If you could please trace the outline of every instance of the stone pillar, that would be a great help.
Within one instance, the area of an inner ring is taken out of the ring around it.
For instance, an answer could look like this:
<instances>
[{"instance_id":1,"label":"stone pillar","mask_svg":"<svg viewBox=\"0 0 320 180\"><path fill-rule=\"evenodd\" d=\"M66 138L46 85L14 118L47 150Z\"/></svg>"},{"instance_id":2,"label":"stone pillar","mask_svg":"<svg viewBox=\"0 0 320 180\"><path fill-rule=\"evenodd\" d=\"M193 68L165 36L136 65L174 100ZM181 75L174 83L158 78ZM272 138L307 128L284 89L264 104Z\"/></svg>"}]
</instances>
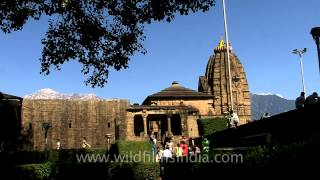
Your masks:
<instances>
[{"instance_id":1,"label":"stone pillar","mask_svg":"<svg viewBox=\"0 0 320 180\"><path fill-rule=\"evenodd\" d=\"M144 132L144 136L147 136L147 115L144 115L142 116L143 118Z\"/></svg>"},{"instance_id":2,"label":"stone pillar","mask_svg":"<svg viewBox=\"0 0 320 180\"><path fill-rule=\"evenodd\" d=\"M168 123L168 133L171 134L172 133L171 130L171 116L169 116L167 117Z\"/></svg>"},{"instance_id":3,"label":"stone pillar","mask_svg":"<svg viewBox=\"0 0 320 180\"><path fill-rule=\"evenodd\" d=\"M158 126L159 124L158 129L159 127L158 132L158 139L162 140L161 139L162 135L161 134L161 128L162 126L161 121L162 120L158 121Z\"/></svg>"}]
</instances>

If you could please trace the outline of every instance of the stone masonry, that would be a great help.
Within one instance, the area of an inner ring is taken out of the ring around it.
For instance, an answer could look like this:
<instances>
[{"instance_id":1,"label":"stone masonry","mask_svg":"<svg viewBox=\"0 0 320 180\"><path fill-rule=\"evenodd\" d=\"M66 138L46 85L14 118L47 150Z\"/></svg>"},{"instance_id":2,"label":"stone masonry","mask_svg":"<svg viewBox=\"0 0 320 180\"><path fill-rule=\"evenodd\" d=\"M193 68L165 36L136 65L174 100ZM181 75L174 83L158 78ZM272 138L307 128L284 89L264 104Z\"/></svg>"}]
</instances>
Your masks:
<instances>
[{"instance_id":1,"label":"stone masonry","mask_svg":"<svg viewBox=\"0 0 320 180\"><path fill-rule=\"evenodd\" d=\"M126 110L129 106L129 101L117 99L111 100L30 100L26 99L23 101L22 116L23 135L29 139L25 149L32 150L45 150L45 122L51 126L48 130L47 139L47 145L48 149L55 149L57 140L60 139L62 148L68 149L75 148L81 148L81 143L84 136L92 148L107 148L107 134L112 134L110 142L114 142L115 139L124 138L124 128L120 128L123 125L122 120L126 119Z\"/></svg>"},{"instance_id":2,"label":"stone masonry","mask_svg":"<svg viewBox=\"0 0 320 180\"><path fill-rule=\"evenodd\" d=\"M223 116L229 109L231 104L230 95L230 90L228 85L229 77L227 71L227 53L226 48L222 40L219 47L214 48L214 55L210 56L206 70L205 76L200 76L199 81L199 87L197 91L213 95L214 97L214 101L213 106L215 110L216 116ZM240 124L244 124L251 119L251 105L249 89L247 80L245 72L239 59L233 52L231 46L230 51L230 64L232 81L232 90L234 110L238 115L240 119Z\"/></svg>"}]
</instances>

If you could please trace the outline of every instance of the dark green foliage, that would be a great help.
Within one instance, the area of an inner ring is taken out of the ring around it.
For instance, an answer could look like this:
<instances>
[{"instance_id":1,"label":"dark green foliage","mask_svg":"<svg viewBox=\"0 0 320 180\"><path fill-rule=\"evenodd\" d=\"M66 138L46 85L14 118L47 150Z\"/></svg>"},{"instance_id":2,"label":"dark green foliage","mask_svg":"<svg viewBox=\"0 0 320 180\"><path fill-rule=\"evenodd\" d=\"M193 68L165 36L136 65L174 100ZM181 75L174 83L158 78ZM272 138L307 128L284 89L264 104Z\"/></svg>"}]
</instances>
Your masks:
<instances>
[{"instance_id":1,"label":"dark green foliage","mask_svg":"<svg viewBox=\"0 0 320 180\"><path fill-rule=\"evenodd\" d=\"M96 163L74 164L63 164L59 166L57 172L58 173L53 176L57 179L69 179L71 178L88 179L86 178L93 179L139 179L137 180L152 179L150 178L156 179L159 175L160 168L158 163L139 163L127 162L123 163L117 162L113 162L111 163Z\"/></svg>"},{"instance_id":2,"label":"dark green foliage","mask_svg":"<svg viewBox=\"0 0 320 180\"><path fill-rule=\"evenodd\" d=\"M49 74L52 67L59 70L64 63L71 60L77 61L83 65L82 73L89 76L85 82L93 87L98 86L103 87L107 82L110 67L119 70L127 68L130 57L136 52L146 53L141 42L144 40L143 30L146 23L165 20L171 22L177 14L186 15L191 12L202 11L208 11L210 7L214 5L214 0L167 0L163 1L153 0L110 0L106 1L102 0L29 0L2 0L0 3L0 29L6 33L22 29L28 19L33 19L38 20L41 16L46 15L50 17L48 30L45 37L42 41L43 46L42 57L40 58L41 66L41 73Z\"/></svg>"},{"instance_id":3,"label":"dark green foliage","mask_svg":"<svg viewBox=\"0 0 320 180\"><path fill-rule=\"evenodd\" d=\"M116 162L111 157L109 161L95 162L78 162L77 155L90 155L109 156L105 150L93 149L86 150L82 149L63 149L58 151L54 150L46 152L19 152L8 154L1 153L1 160L6 160L1 162L2 167L7 162L15 162L8 168L8 174L15 179L69 179L149 179L151 178L156 179L160 174L160 169L159 164L147 159L143 159L143 155L150 157L151 145L147 142L140 142L118 141L115 145L122 156L127 155L133 155L137 154L141 155L142 161L133 161L136 160L129 157ZM114 156L116 154L110 154L110 156ZM142 152L148 152L145 154Z\"/></svg>"},{"instance_id":4,"label":"dark green foliage","mask_svg":"<svg viewBox=\"0 0 320 180\"><path fill-rule=\"evenodd\" d=\"M75 151L64 150L59 153L59 159L55 166L56 170L54 176L57 179L67 179L74 178L87 179L85 178L94 179L144 179L152 177L159 177L159 164L151 162L133 162L130 157L122 159L124 162L115 162L115 158L111 158L116 154L110 154L109 161L103 162L96 162L78 163L76 156L76 152L83 155L87 154L91 154L103 156L104 155L109 156L105 152L97 150L85 151L87 152L73 150ZM116 145L120 152L122 156L127 155L134 154L145 151L149 149L149 144L144 142L129 142L119 141Z\"/></svg>"},{"instance_id":5,"label":"dark green foliage","mask_svg":"<svg viewBox=\"0 0 320 180\"><path fill-rule=\"evenodd\" d=\"M18 176L17 178L22 180L24 179L43 180L50 179L50 177L52 173L52 167L51 163L47 162L48 163L34 164L19 165L16 169L17 173L16 175Z\"/></svg>"},{"instance_id":6,"label":"dark green foliage","mask_svg":"<svg viewBox=\"0 0 320 180\"><path fill-rule=\"evenodd\" d=\"M215 118L201 119L198 120L199 133L202 135L207 135L223 130L227 128L227 119L223 117L219 118Z\"/></svg>"},{"instance_id":7,"label":"dark green foliage","mask_svg":"<svg viewBox=\"0 0 320 180\"><path fill-rule=\"evenodd\" d=\"M57 164L75 164L79 163L77 157L77 156L89 154L87 155L97 155L102 156L107 154L106 150L102 149L63 149L64 150L55 151L51 152L50 155L49 160L50 162L54 162Z\"/></svg>"},{"instance_id":8,"label":"dark green foliage","mask_svg":"<svg viewBox=\"0 0 320 180\"><path fill-rule=\"evenodd\" d=\"M208 136L208 138L214 147L242 147L272 144L289 144L299 142L303 142L307 139L316 137L320 137L320 121L316 118L320 108L320 104L316 104L307 108L293 110L288 112L277 115L251 123L248 123L237 127L236 130L232 129L227 129L223 131L217 132Z\"/></svg>"},{"instance_id":9,"label":"dark green foliage","mask_svg":"<svg viewBox=\"0 0 320 180\"><path fill-rule=\"evenodd\" d=\"M134 170L134 178L137 179L157 179L159 177L160 173L160 167L159 163L138 163L140 164L136 164Z\"/></svg>"},{"instance_id":10,"label":"dark green foliage","mask_svg":"<svg viewBox=\"0 0 320 180\"><path fill-rule=\"evenodd\" d=\"M112 172L110 177L108 178L113 179L135 179L139 180L150 179L156 179L159 177L160 173L160 168L159 163L111 163L109 167L109 171Z\"/></svg>"},{"instance_id":11,"label":"dark green foliage","mask_svg":"<svg viewBox=\"0 0 320 180\"><path fill-rule=\"evenodd\" d=\"M23 151L21 152L1 152L0 155L0 161L3 162L9 162L15 164L36 164L45 162L46 158L46 154L44 152L40 151Z\"/></svg>"},{"instance_id":12,"label":"dark green foliage","mask_svg":"<svg viewBox=\"0 0 320 180\"><path fill-rule=\"evenodd\" d=\"M312 175L318 175L317 164L320 159L319 153L320 149L319 145L320 139L314 139L308 140L302 143L294 143L286 145L260 146L244 151L216 151L215 154L243 154L243 162L239 162L219 163L215 162L211 163L181 163L169 164L166 166L169 179L182 178L187 178L191 179L195 178L200 179L204 179L213 175L218 177L231 178L244 178L248 177L257 179L262 177L267 178L271 178L284 176L289 177L312 177ZM180 174L176 172L185 172ZM214 153L210 155L213 157Z\"/></svg>"}]
</instances>

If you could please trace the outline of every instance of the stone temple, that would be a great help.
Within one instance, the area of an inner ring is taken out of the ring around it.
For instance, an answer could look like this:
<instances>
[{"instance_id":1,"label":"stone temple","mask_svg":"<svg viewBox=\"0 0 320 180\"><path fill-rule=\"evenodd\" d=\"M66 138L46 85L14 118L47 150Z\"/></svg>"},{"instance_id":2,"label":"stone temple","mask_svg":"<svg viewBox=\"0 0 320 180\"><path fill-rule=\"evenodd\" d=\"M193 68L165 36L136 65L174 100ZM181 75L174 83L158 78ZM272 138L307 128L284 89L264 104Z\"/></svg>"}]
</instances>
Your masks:
<instances>
[{"instance_id":1,"label":"stone temple","mask_svg":"<svg viewBox=\"0 0 320 180\"><path fill-rule=\"evenodd\" d=\"M146 98L141 106L132 106L128 109L126 126L127 132L127 139L132 140L137 140L144 139L147 135L152 134L159 139L167 132L178 138L182 135L189 137L199 137L197 122L201 114L206 116L213 111L212 104L213 100L213 96L209 94L200 93L182 86L177 82L173 82L171 86L157 93L151 95Z\"/></svg>"},{"instance_id":2,"label":"stone temple","mask_svg":"<svg viewBox=\"0 0 320 180\"><path fill-rule=\"evenodd\" d=\"M150 134L154 134L158 138L162 136L167 131L174 136L178 137L182 135L189 137L195 137L199 136L197 120L201 118L211 118L225 116L230 109L231 105L230 95L231 93L228 87L229 78L227 69L227 53L225 45L222 40L214 50L214 54L209 59L205 74L205 76L200 76L199 81L198 92L184 87L177 82L173 82L171 86L157 93L151 95L147 97L141 106L131 106L127 111L127 133L126 138L132 140L138 140ZM240 61L234 53L231 47L230 54L230 62L232 82L232 90L234 110L239 116L240 124L244 124L251 119L251 110L250 95L246 76L244 70Z\"/></svg>"},{"instance_id":3,"label":"stone temple","mask_svg":"<svg viewBox=\"0 0 320 180\"><path fill-rule=\"evenodd\" d=\"M92 148L106 148L110 139L111 143L118 139L143 141L147 139L148 135L152 134L159 139L167 133L172 134L174 139L178 139L183 135L186 137L199 137L198 120L202 118L211 118L225 116L230 106L230 90L228 87L228 82L226 48L222 40L219 45L214 50L214 55L210 56L205 72L205 76L200 76L199 80L198 91L187 88L175 81L168 87L160 91L146 97L141 105L136 104L130 105L129 101L124 99L101 100L83 100L39 99L23 99L22 106L22 138L25 143L24 149L33 150L42 150L46 148L54 149L57 141L59 139L63 148L69 149L74 148L81 148L81 141L85 136L90 145L91 143ZM232 91L234 107L234 111L239 115L241 125L245 123L251 118L250 98L246 76L240 61L231 49L230 51L232 86Z\"/></svg>"},{"instance_id":4,"label":"stone temple","mask_svg":"<svg viewBox=\"0 0 320 180\"><path fill-rule=\"evenodd\" d=\"M214 49L214 55L210 56L206 69L205 76L199 76L199 82L198 91L201 92L212 95L214 96L214 100L213 105L215 111L215 115L221 116L229 109L231 104L230 95L231 93L228 84L229 80L227 64L227 53L226 47L222 40L217 48ZM244 124L251 119L251 105L249 89L247 80L245 72L241 63L237 56L233 53L231 45L230 48L230 59L231 79L234 110L238 115L240 119L240 124Z\"/></svg>"}]
</instances>

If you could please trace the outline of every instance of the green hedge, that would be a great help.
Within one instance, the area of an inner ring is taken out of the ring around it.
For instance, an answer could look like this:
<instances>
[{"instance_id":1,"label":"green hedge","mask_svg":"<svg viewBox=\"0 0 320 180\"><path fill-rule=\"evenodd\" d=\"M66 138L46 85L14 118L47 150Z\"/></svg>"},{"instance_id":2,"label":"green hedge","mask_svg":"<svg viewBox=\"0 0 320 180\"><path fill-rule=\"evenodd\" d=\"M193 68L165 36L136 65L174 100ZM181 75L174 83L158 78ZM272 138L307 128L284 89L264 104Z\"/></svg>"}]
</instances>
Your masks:
<instances>
[{"instance_id":1,"label":"green hedge","mask_svg":"<svg viewBox=\"0 0 320 180\"><path fill-rule=\"evenodd\" d=\"M16 179L26 180L24 179L42 180L50 179L52 172L52 164L48 162L46 163L36 164L32 164L20 165L16 167L16 173L17 171L16 175L15 173Z\"/></svg>"},{"instance_id":2,"label":"green hedge","mask_svg":"<svg viewBox=\"0 0 320 180\"><path fill-rule=\"evenodd\" d=\"M223 117L216 117L218 118L214 118L200 119L198 120L198 124L199 132L200 134L205 136L219 131L223 130L227 128L227 119Z\"/></svg>"},{"instance_id":3,"label":"green hedge","mask_svg":"<svg viewBox=\"0 0 320 180\"><path fill-rule=\"evenodd\" d=\"M138 153L142 151L146 151L150 152L151 150L151 144L147 141L118 141L117 140L116 145L119 151L119 154L127 154L131 152L136 153Z\"/></svg>"},{"instance_id":4,"label":"green hedge","mask_svg":"<svg viewBox=\"0 0 320 180\"><path fill-rule=\"evenodd\" d=\"M147 141L117 141L115 145L115 147L117 152L116 154L122 155L126 156L126 159L130 161L135 155L137 156L141 156L141 161L147 160L148 162L148 157L150 160L151 156L152 148L151 144ZM144 156L145 158L142 157Z\"/></svg>"},{"instance_id":5,"label":"green hedge","mask_svg":"<svg viewBox=\"0 0 320 180\"><path fill-rule=\"evenodd\" d=\"M160 167L159 163L111 163L109 166L109 170L111 173L109 174L109 178L112 179L133 179L137 180L154 179L158 179L160 175Z\"/></svg>"},{"instance_id":6,"label":"green hedge","mask_svg":"<svg viewBox=\"0 0 320 180\"><path fill-rule=\"evenodd\" d=\"M151 162L144 162L143 159L139 162L131 162L131 158L124 159L124 162L116 162L112 158L107 162L95 162L97 163L90 162L86 163L82 162L79 163L77 159L77 155L101 155L99 156L108 155L105 150L95 150L91 149L87 150L79 149L64 149L59 151L37 152L29 152L17 153L19 157L23 159L24 164L16 166L13 174L18 175L12 179L16 179L66 179L72 179L76 178L83 179L157 179L160 174L160 170L159 163ZM147 142L132 142L120 141L116 143L116 147L119 149L120 155L124 156L132 154L132 155L140 153L141 157L148 154L150 157L151 145ZM111 153L110 157L116 155ZM142 152L148 152L145 154ZM14 154L10 155L14 157Z\"/></svg>"},{"instance_id":7,"label":"green hedge","mask_svg":"<svg viewBox=\"0 0 320 180\"><path fill-rule=\"evenodd\" d=\"M51 163L33 164L20 165L16 167L15 177L9 176L13 179L26 180L26 179L39 180L54 179L58 180L69 179L128 179L137 180L154 179L158 179L160 175L160 168L159 163L130 163L132 162L120 163L113 162L111 163L86 163L80 164L76 163L72 164L62 164L52 165Z\"/></svg>"},{"instance_id":8,"label":"green hedge","mask_svg":"<svg viewBox=\"0 0 320 180\"><path fill-rule=\"evenodd\" d=\"M214 176L219 177L221 176L228 179L231 178L247 178L245 177L256 178L267 177L272 179L280 175L293 176L297 177L314 175L318 176L318 167L317 165L320 161L320 145L319 147L320 140L317 140L308 142L287 144L286 145L262 146L256 147L250 150L244 151L237 151L217 152L215 153L232 154L237 154L241 153L243 156L243 162L239 162L219 163L215 162L209 163L181 163L169 164L165 166L167 175L171 179L185 179L183 178L191 179L195 178L200 179L206 179L206 177ZM184 172L181 174L177 173L179 172Z\"/></svg>"},{"instance_id":9,"label":"green hedge","mask_svg":"<svg viewBox=\"0 0 320 180\"><path fill-rule=\"evenodd\" d=\"M46 153L45 153L41 151L23 151L19 152L1 152L0 155L0 161L1 163L5 162L7 163L9 162L17 165L22 164L37 164L45 162L46 158Z\"/></svg>"},{"instance_id":10,"label":"green hedge","mask_svg":"<svg viewBox=\"0 0 320 180\"><path fill-rule=\"evenodd\" d=\"M54 163L61 161L65 163L72 163L77 162L77 158L76 155L79 154L85 154L83 153L92 154L107 154L106 150L102 149L90 149L86 150L82 149L63 149L58 151L54 150L46 151L25 151L10 153L0 153L0 161L1 165L4 164L8 163L17 165L28 164L39 164L44 163L48 161Z\"/></svg>"},{"instance_id":11,"label":"green hedge","mask_svg":"<svg viewBox=\"0 0 320 180\"><path fill-rule=\"evenodd\" d=\"M107 154L106 150L102 149L67 149L65 150L61 150L50 153L49 160L50 162L54 162L60 164L73 164L78 163L78 161L77 156L89 154L87 155L98 155L102 156Z\"/></svg>"}]
</instances>

